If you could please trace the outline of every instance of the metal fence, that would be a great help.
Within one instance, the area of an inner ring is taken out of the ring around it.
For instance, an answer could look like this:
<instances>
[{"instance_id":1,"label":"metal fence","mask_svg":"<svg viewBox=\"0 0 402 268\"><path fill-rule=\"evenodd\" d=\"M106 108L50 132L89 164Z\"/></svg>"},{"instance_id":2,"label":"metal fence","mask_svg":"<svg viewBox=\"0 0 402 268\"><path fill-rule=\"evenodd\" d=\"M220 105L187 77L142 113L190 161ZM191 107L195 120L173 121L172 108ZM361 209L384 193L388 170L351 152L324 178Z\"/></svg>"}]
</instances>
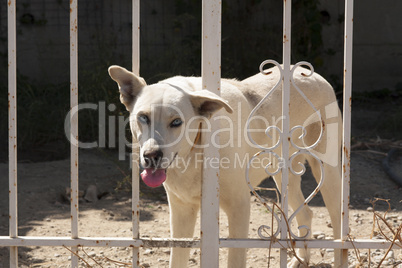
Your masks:
<instances>
[{"instance_id":1,"label":"metal fence","mask_svg":"<svg viewBox=\"0 0 402 268\"><path fill-rule=\"evenodd\" d=\"M286 267L287 257L287 249L282 245L289 245L288 228L286 221L288 217L287 200L288 168L282 169L283 178L281 207L286 217L278 218L279 234L277 239L272 239L269 243L262 239L219 239L219 224L217 218L219 211L219 168L210 167L203 172L201 216L201 239L139 238L139 163L133 162L132 168L132 236L124 238L108 237L81 237L78 226L78 119L77 115L71 117L71 182L71 237L35 237L18 235L17 174L17 107L16 98L17 92L16 69L16 0L8 0L8 5L9 109L9 236L0 236L0 246L10 247L10 267L18 267L18 247L41 246L60 246L71 247L72 252L77 252L79 246L98 247L132 247L132 267L139 267L139 247L180 247L201 248L201 267L219 267L219 248L280 248L281 267ZM353 9L353 0L346 0L345 9L345 30L344 71L342 169L343 173L341 239L327 240L293 240L293 246L297 248L333 248L342 250L342 267L348 267L347 253L349 249L386 249L393 245L387 240L349 240L349 193L350 159L351 99L352 63ZM219 95L220 81L221 17L221 0L203 0L202 5L202 87ZM283 63L282 67L283 77L283 116L282 141L287 141L291 134L289 127L289 91L291 80L290 54L291 50L291 1L284 0L283 49ZM78 106L78 31L77 10L78 0L70 0L70 53L71 87L71 110ZM133 38L133 72L139 75L140 0L133 0L133 30L132 34ZM211 147L205 150L206 157L219 157L219 149ZM289 142L283 142L283 159L289 159ZM77 255L71 254L71 267L78 267L79 261ZM216 122L212 129L219 127ZM134 155L138 149L134 146Z\"/></svg>"}]
</instances>

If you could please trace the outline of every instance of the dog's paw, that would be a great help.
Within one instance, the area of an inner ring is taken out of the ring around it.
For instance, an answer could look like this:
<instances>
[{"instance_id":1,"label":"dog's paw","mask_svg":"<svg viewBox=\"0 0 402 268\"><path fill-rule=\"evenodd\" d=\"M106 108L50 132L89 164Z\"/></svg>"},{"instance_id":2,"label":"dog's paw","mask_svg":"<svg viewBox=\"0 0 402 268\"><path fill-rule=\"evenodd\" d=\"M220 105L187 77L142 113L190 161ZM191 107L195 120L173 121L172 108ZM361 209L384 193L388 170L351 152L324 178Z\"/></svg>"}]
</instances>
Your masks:
<instances>
[{"instance_id":1,"label":"dog's paw","mask_svg":"<svg viewBox=\"0 0 402 268\"><path fill-rule=\"evenodd\" d=\"M287 267L290 268L308 268L308 262L303 258L302 258L296 259L298 258L294 257L288 262ZM300 262L301 261L302 261L302 263ZM300 261L299 260L300 259Z\"/></svg>"}]
</instances>

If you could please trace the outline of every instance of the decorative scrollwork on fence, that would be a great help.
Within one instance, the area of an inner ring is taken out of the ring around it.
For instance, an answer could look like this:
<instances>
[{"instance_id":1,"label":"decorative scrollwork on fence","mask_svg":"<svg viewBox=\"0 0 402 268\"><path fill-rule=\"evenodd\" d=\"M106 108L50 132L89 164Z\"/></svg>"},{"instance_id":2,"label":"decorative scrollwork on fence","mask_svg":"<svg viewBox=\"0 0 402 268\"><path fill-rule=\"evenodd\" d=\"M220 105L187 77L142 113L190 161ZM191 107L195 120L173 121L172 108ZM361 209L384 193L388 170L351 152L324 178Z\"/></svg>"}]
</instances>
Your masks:
<instances>
[{"instance_id":1,"label":"decorative scrollwork on fence","mask_svg":"<svg viewBox=\"0 0 402 268\"><path fill-rule=\"evenodd\" d=\"M247 164L246 171L246 181L248 186L253 194L276 219L278 223L280 221L279 216L274 213L273 209L271 209L261 196L257 193L252 185L250 180L249 173L251 166L254 160L255 159L259 156L263 154L270 154L274 156L277 160L280 160L280 156L273 152L266 150L257 153L253 156ZM281 172L281 167L278 166L273 172L269 171L269 168L273 166L271 160L265 167L265 171L268 175L273 176ZM271 237L267 236L269 237L263 235L263 231L266 229L270 229L270 227L266 225L263 225L259 227L258 231L258 235L263 239L268 239ZM277 228L277 229L273 235L275 238L279 233L279 228Z\"/></svg>"},{"instance_id":2,"label":"decorative scrollwork on fence","mask_svg":"<svg viewBox=\"0 0 402 268\"><path fill-rule=\"evenodd\" d=\"M250 124L255 115L256 112L271 95L280 85L283 78L283 70L280 64L277 62L273 60L267 60L263 62L262 62L260 66L260 72L264 75L268 75L272 72L268 72L263 68L267 65L271 64L276 66L280 72L280 77L275 85L252 110L247 120L246 125L246 129L249 130L250 128ZM272 130L276 130L279 134L279 138L277 142L272 146L270 147L266 147L262 146L255 141L251 135L251 131L247 131L248 138L252 144L253 143L258 149L264 150L271 151L277 148L281 144L282 138L282 132L278 127L274 126L268 126L266 130L265 129L265 134L272 140L272 136L268 134Z\"/></svg>"},{"instance_id":3,"label":"decorative scrollwork on fence","mask_svg":"<svg viewBox=\"0 0 402 268\"><path fill-rule=\"evenodd\" d=\"M269 176L274 176L281 172L285 168L289 168L290 172L296 176L300 176L304 174L306 170L305 164L300 162L294 163L297 156L305 154L310 156L318 161L321 171L319 183L315 189L305 200L291 215L287 220L289 226L298 213L311 201L321 188L324 181L324 168L322 160L312 152L321 140L324 132L323 121L320 112L307 97L295 82L296 69L303 66L307 67L308 73L299 73L305 77L311 77L314 73L314 68L310 63L302 61L292 66L290 72L291 90L296 90L313 110L318 119L317 121L322 123L318 138L311 144L305 144L304 139L308 134L305 126L297 125L292 127L288 133L284 133L278 126L268 126L265 131L266 136L272 140L274 139L269 133L273 131L279 134L279 138L275 144L271 146L263 146L257 143L252 137L249 130L251 121L253 117L263 104L280 86L284 78L284 71L282 66L277 62L273 60L266 60L260 64L260 73L267 76L273 72L263 68L269 65L274 65L280 71L280 77L275 85L262 99L251 112L246 123L248 137L255 147L260 149L261 151L255 154L250 160L247 166L246 173L246 180L249 187L252 192L257 198L273 216L279 225L280 219L278 215L268 205L265 201L255 190L251 184L249 176L252 161L257 157L263 154L268 154L280 162L284 162L285 166L280 166L274 167L272 160L265 167L265 171ZM281 156L274 152L285 140L284 136L289 137L290 144L297 150L287 159L282 159ZM278 227L275 232L271 232L271 236L264 235L270 227L266 225L261 225L258 230L259 237L263 239L270 239L277 236L280 231ZM299 237L290 228L289 232L293 239L302 239L308 237L312 231L308 227L303 225L298 227L299 230L304 229L306 230L304 235ZM292 139L297 130L302 133L296 138L303 143L300 145ZM283 118L283 124L289 124L290 118Z\"/></svg>"}]
</instances>

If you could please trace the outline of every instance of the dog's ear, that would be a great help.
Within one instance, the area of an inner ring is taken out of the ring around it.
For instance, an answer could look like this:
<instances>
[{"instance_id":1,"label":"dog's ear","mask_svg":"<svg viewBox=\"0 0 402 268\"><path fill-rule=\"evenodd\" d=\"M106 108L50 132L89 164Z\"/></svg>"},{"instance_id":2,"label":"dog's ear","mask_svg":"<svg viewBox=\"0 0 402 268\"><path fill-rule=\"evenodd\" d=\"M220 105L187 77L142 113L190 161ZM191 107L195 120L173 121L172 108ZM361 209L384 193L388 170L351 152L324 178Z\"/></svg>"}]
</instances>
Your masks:
<instances>
[{"instance_id":1,"label":"dog's ear","mask_svg":"<svg viewBox=\"0 0 402 268\"><path fill-rule=\"evenodd\" d=\"M202 91L198 91L192 92L190 94L190 99L193 106L198 114L203 116L210 117L216 112L222 108L226 108L225 109L228 113L232 113L234 111L233 110L229 104L223 99L217 95L207 90L200 90Z\"/></svg>"},{"instance_id":2,"label":"dog's ear","mask_svg":"<svg viewBox=\"0 0 402 268\"><path fill-rule=\"evenodd\" d=\"M135 99L138 94L142 88L146 86L146 83L144 79L135 75L131 72L124 68L119 66L114 65L109 67L108 71L111 78L118 83L120 94L120 98L121 102L125 105L127 110L130 110L130 105Z\"/></svg>"}]
</instances>

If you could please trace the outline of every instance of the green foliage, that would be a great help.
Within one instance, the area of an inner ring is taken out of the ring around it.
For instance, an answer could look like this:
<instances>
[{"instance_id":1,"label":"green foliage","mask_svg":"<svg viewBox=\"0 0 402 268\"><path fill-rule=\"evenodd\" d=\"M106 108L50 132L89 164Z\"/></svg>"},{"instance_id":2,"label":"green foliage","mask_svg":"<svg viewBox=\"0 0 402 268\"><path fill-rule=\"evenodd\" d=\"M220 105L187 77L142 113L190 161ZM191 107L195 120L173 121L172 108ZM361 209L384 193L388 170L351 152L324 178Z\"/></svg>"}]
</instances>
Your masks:
<instances>
[{"instance_id":1,"label":"green foliage","mask_svg":"<svg viewBox=\"0 0 402 268\"><path fill-rule=\"evenodd\" d=\"M67 94L69 95L68 84L39 86L34 84L26 77L18 75L17 82L17 136L18 148L23 150L32 147L38 147L46 143L64 139L63 125L64 127L64 118L69 106L63 101L68 99ZM7 84L2 84L0 91L0 103L1 107L7 107L8 97L8 89ZM0 148L6 151L8 140L8 129L4 127L0 131ZM5 111L0 114L0 124L3 126L8 126L8 112ZM2 153L1 158L6 157Z\"/></svg>"},{"instance_id":2,"label":"green foliage","mask_svg":"<svg viewBox=\"0 0 402 268\"><path fill-rule=\"evenodd\" d=\"M141 75L146 78L147 83L154 83L166 78L178 75L190 76L193 75L199 75L201 70L201 61L200 57L201 53L201 0L174 0L175 16L172 22L173 31L163 33L162 40L164 35L170 35L171 41L166 43L162 53L162 57L155 60L154 58L150 60L141 58L147 62L141 68Z\"/></svg>"},{"instance_id":3,"label":"green foliage","mask_svg":"<svg viewBox=\"0 0 402 268\"><path fill-rule=\"evenodd\" d=\"M47 140L59 139L62 135L54 131L49 131L48 127L53 130L64 124L60 118L64 118L64 114L68 107L62 103L68 93L68 91L67 85L49 85L41 87L37 86L30 82L28 78L18 74L17 83L17 108L18 138L19 145L24 146L31 143L36 143L40 144ZM8 88L6 84L1 86L1 107L8 102L7 96ZM1 120L2 125L7 125L8 119L7 113L1 113ZM3 131L0 137L7 137L7 133Z\"/></svg>"},{"instance_id":4,"label":"green foliage","mask_svg":"<svg viewBox=\"0 0 402 268\"><path fill-rule=\"evenodd\" d=\"M233 1L223 0L222 5L222 77L243 79L258 72L258 67L264 59L272 59L282 62L282 1L276 1L267 2L259 0L247 1ZM141 66L141 74L151 83L177 74L186 75L200 75L201 64L200 60L201 44L201 0L175 0L175 16L172 22L173 31L169 31L169 26L166 27L167 31L161 35L161 40L165 41L164 36L169 36L162 52L162 56L155 59L141 58L146 63ZM328 23L319 8L319 0L294 0L292 8L292 62L305 61L310 61L319 72L321 66L325 65L325 57L335 55L335 49L323 47L322 26Z\"/></svg>"},{"instance_id":5,"label":"green foliage","mask_svg":"<svg viewBox=\"0 0 402 268\"><path fill-rule=\"evenodd\" d=\"M18 74L17 83L17 136L18 148L23 151L28 149L41 147L56 141L63 141L65 152L60 152L67 156L69 144L65 134L64 123L70 108L70 87L68 82L57 84L40 85L24 76ZM97 104L101 101L105 102L106 108L110 104L115 104L117 108L113 111L108 111L107 116L116 115L116 116L126 114L125 108L120 104L118 91L115 82L110 79L107 73L108 64L98 64L92 68L88 67L80 69L79 86L79 103L90 103ZM92 141L97 141L98 137L98 115L99 111L95 110L85 109L79 112L79 140L83 142ZM8 101L7 97L8 88L6 83L1 85L0 90L0 105L4 111L0 113L0 124L4 126L8 125L8 114L6 109ZM5 151L7 150L8 137L7 128L4 127L0 129L0 148ZM0 155L3 159L6 156Z\"/></svg>"},{"instance_id":6,"label":"green foliage","mask_svg":"<svg viewBox=\"0 0 402 268\"><path fill-rule=\"evenodd\" d=\"M98 62L79 69L79 103L88 103L99 104L99 102L104 102L107 110L107 116L116 116L129 114L128 113L120 102L118 89L116 83L108 76L107 69L111 64L107 62ZM80 141L86 142L97 141L98 137L99 126L98 122L99 112L98 110L84 109L79 112L79 133ZM113 104L117 107L115 111L111 111L107 108L109 104Z\"/></svg>"},{"instance_id":7,"label":"green foliage","mask_svg":"<svg viewBox=\"0 0 402 268\"><path fill-rule=\"evenodd\" d=\"M266 14L267 18L256 22L251 18L256 17L262 17L261 13L262 1L246 1L244 9L239 10L239 8L226 4L223 14L223 31L222 56L223 76L228 77L236 77L242 79L256 73L259 65L263 59L272 59L282 62L282 5L281 1L270 4L270 14ZM324 52L322 37L322 17L318 6L320 1L316 0L297 0L292 3L292 62L305 61L311 62L315 68L322 66L324 62L323 56Z\"/></svg>"},{"instance_id":8,"label":"green foliage","mask_svg":"<svg viewBox=\"0 0 402 268\"><path fill-rule=\"evenodd\" d=\"M322 26L320 10L318 8L319 0L299 0L292 3L292 53L294 62L306 60L312 63L314 67L321 67L324 63L322 55L323 55Z\"/></svg>"}]
</instances>

